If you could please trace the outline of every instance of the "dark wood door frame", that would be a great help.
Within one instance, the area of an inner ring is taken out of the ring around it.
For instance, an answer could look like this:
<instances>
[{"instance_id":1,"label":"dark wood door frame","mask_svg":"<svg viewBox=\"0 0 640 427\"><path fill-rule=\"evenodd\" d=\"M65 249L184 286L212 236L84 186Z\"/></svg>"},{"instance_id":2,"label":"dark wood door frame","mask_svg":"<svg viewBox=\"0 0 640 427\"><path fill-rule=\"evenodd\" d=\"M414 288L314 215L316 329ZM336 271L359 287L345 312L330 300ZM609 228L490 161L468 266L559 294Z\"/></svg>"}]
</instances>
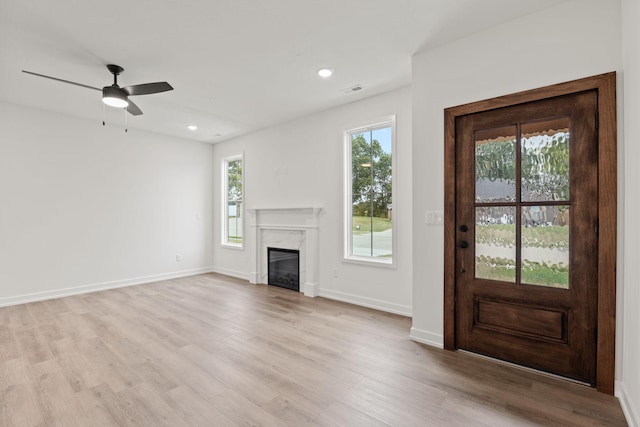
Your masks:
<instances>
[{"instance_id":1,"label":"dark wood door frame","mask_svg":"<svg viewBox=\"0 0 640 427\"><path fill-rule=\"evenodd\" d=\"M445 109L444 113L445 125L445 170L444 225L444 343L445 349L452 350L456 349L455 332L455 267L456 245L455 237L456 199L455 195L456 171L456 118L465 115L590 90L596 90L598 95L599 124L598 129L598 187L599 233L597 261L598 265L598 283L596 389L607 394L614 394L615 369L616 268L617 188L616 73L612 72L595 76Z\"/></svg>"}]
</instances>

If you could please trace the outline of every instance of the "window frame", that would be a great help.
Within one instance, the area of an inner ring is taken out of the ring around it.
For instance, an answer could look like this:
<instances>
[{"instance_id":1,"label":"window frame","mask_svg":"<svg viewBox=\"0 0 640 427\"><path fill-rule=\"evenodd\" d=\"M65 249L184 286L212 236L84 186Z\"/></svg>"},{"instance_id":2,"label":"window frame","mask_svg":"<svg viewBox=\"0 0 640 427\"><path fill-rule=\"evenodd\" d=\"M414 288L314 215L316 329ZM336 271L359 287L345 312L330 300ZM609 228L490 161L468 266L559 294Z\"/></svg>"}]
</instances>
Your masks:
<instances>
[{"instance_id":1,"label":"window frame","mask_svg":"<svg viewBox=\"0 0 640 427\"><path fill-rule=\"evenodd\" d=\"M227 157L222 160L221 177L222 189L221 200L222 200L221 207L221 246L234 249L243 249L245 240L244 207L245 174L244 153ZM242 243L229 242L229 225L228 208L229 204L228 193L229 176L228 172L230 163L238 160L241 162L242 174L241 181L242 189L240 213L242 234Z\"/></svg>"},{"instance_id":2,"label":"window frame","mask_svg":"<svg viewBox=\"0 0 640 427\"><path fill-rule=\"evenodd\" d=\"M397 225L392 222L392 256L389 258L353 255L352 229L353 225L352 215L353 211L352 164L352 135L363 132L389 127L391 128L391 169L392 189L391 204L393 213L391 218L397 218L396 210L397 204L397 137L396 114L364 122L343 131L343 240L343 262L391 268L395 268L397 264Z\"/></svg>"}]
</instances>

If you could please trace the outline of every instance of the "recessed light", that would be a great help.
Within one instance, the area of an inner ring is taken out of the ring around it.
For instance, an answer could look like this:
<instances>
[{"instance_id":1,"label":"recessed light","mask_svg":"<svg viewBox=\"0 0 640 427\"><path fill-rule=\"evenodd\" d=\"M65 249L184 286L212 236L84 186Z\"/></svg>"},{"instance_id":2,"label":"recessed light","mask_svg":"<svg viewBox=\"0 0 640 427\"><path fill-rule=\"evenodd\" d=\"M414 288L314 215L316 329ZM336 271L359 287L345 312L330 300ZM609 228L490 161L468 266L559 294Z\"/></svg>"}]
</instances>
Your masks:
<instances>
[{"instance_id":1,"label":"recessed light","mask_svg":"<svg viewBox=\"0 0 640 427\"><path fill-rule=\"evenodd\" d=\"M317 73L320 77L325 78L331 77L333 75L334 71L331 69L326 68L322 68L317 71Z\"/></svg>"},{"instance_id":2,"label":"recessed light","mask_svg":"<svg viewBox=\"0 0 640 427\"><path fill-rule=\"evenodd\" d=\"M199 128L195 125L188 125L187 128L192 131L195 131Z\"/></svg>"}]
</instances>

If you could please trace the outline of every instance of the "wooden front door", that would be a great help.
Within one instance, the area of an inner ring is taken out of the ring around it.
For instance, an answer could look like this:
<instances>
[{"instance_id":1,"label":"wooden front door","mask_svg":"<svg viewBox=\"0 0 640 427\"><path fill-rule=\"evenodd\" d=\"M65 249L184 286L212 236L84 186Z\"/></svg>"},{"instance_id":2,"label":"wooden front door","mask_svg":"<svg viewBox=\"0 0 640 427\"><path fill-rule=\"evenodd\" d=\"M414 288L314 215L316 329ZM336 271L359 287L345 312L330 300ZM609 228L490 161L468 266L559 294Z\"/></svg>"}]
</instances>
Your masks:
<instances>
[{"instance_id":1,"label":"wooden front door","mask_svg":"<svg viewBox=\"0 0 640 427\"><path fill-rule=\"evenodd\" d=\"M460 117L456 126L458 153L456 196L458 249L456 255L458 269L456 314L458 319L456 337L458 347L591 383L595 380L595 326L597 299L597 176L596 114L598 94L591 92L529 103Z\"/></svg>"},{"instance_id":2,"label":"wooden front door","mask_svg":"<svg viewBox=\"0 0 640 427\"><path fill-rule=\"evenodd\" d=\"M446 271L454 280L454 347L478 353L596 385L598 361L599 237L599 174L598 89L592 89L456 116L454 124L455 140L454 221L449 221L448 235L452 237L454 260L449 265L454 271Z\"/></svg>"}]
</instances>

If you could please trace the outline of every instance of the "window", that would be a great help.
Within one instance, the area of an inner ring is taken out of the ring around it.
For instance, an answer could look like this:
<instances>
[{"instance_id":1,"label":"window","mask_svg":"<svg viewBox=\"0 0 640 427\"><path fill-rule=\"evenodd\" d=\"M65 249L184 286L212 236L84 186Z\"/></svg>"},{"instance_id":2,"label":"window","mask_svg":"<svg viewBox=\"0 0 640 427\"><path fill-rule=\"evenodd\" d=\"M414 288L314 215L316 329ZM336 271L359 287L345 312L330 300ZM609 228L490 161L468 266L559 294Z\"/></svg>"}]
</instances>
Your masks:
<instances>
[{"instance_id":1,"label":"window","mask_svg":"<svg viewBox=\"0 0 640 427\"><path fill-rule=\"evenodd\" d=\"M394 130L395 117L377 124L351 130L345 132L345 243L345 259L356 261L374 262L382 264L392 264L395 244L393 236L393 203L394 187L393 180L395 169L392 154L395 143Z\"/></svg>"},{"instance_id":2,"label":"window","mask_svg":"<svg viewBox=\"0 0 640 427\"><path fill-rule=\"evenodd\" d=\"M243 159L242 154L224 159L222 169L223 195L222 208L223 206L222 244L231 246L242 247L243 239L243 211L242 207L243 195Z\"/></svg>"}]
</instances>

